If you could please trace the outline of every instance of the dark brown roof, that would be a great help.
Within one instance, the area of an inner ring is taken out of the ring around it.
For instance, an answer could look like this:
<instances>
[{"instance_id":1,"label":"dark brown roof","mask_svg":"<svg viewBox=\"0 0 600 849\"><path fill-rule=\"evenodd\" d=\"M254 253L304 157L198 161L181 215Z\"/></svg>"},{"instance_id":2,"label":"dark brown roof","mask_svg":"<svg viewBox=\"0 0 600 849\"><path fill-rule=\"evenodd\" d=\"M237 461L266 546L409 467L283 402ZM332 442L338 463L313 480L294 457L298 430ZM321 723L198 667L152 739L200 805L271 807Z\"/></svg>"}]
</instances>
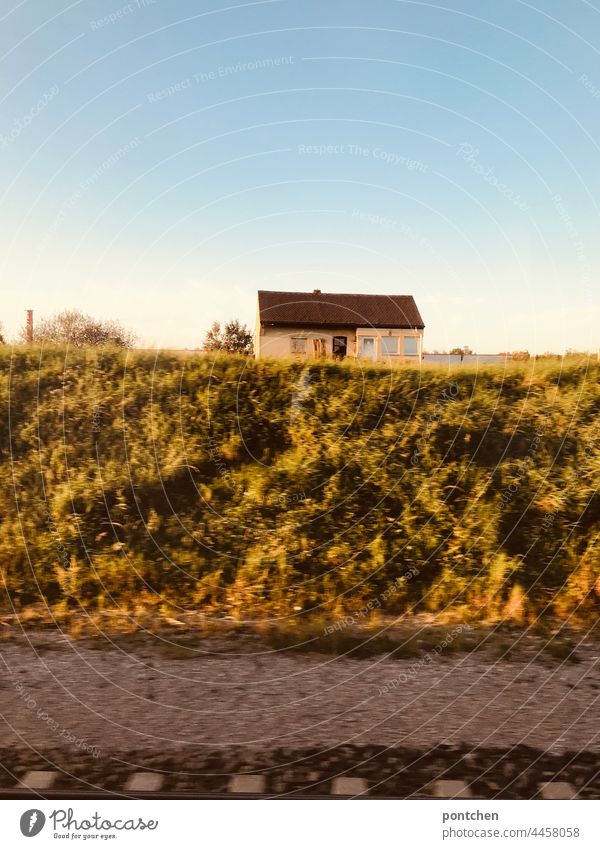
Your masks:
<instances>
[{"instance_id":1,"label":"dark brown roof","mask_svg":"<svg viewBox=\"0 0 600 849\"><path fill-rule=\"evenodd\" d=\"M262 324L275 325L317 327L328 326L389 328L424 328L424 324L413 297L408 295L382 295L321 293L318 289L311 293L270 291L258 290L258 297L260 320Z\"/></svg>"}]
</instances>

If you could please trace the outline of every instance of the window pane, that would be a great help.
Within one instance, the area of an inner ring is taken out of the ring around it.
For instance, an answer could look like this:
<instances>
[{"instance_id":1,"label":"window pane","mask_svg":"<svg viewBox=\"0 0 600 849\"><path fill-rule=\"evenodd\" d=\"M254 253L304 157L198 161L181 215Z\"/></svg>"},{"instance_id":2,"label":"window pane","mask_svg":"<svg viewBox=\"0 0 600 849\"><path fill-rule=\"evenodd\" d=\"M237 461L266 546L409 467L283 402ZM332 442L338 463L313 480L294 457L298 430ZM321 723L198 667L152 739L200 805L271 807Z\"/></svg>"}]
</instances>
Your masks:
<instances>
[{"instance_id":1,"label":"window pane","mask_svg":"<svg viewBox=\"0 0 600 849\"><path fill-rule=\"evenodd\" d=\"M406 336L404 339L404 355L418 355L418 338Z\"/></svg>"},{"instance_id":2,"label":"window pane","mask_svg":"<svg viewBox=\"0 0 600 849\"><path fill-rule=\"evenodd\" d=\"M306 353L306 339L299 337L291 337L291 353Z\"/></svg>"},{"instance_id":3,"label":"window pane","mask_svg":"<svg viewBox=\"0 0 600 849\"><path fill-rule=\"evenodd\" d=\"M381 345L382 355L393 355L398 353L398 337L392 336L390 337L381 337Z\"/></svg>"},{"instance_id":4,"label":"window pane","mask_svg":"<svg viewBox=\"0 0 600 849\"><path fill-rule=\"evenodd\" d=\"M361 337L360 343L360 347L361 357L365 359L375 360L375 337Z\"/></svg>"},{"instance_id":5,"label":"window pane","mask_svg":"<svg viewBox=\"0 0 600 849\"><path fill-rule=\"evenodd\" d=\"M332 343L332 352L335 357L342 358L346 356L347 352L347 336L334 336Z\"/></svg>"}]
</instances>

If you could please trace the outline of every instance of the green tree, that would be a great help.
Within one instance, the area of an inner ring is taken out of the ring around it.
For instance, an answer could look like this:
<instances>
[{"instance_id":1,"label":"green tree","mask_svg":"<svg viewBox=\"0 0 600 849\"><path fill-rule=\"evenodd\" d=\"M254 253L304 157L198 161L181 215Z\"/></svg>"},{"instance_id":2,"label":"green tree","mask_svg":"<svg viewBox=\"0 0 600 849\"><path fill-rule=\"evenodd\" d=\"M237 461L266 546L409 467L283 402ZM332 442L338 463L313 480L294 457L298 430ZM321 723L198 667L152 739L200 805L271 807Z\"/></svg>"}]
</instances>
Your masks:
<instances>
[{"instance_id":1,"label":"green tree","mask_svg":"<svg viewBox=\"0 0 600 849\"><path fill-rule=\"evenodd\" d=\"M229 353L233 353L250 355L253 350L253 334L246 325L241 325L239 321L237 319L226 322L222 328L220 323L215 321L205 336L203 347L205 351L224 351Z\"/></svg>"},{"instance_id":2,"label":"green tree","mask_svg":"<svg viewBox=\"0 0 600 849\"><path fill-rule=\"evenodd\" d=\"M33 341L66 344L77 347L89 346L112 345L124 348L132 348L136 340L135 334L123 327L117 321L96 319L84 314L77 310L65 310L49 318L43 319L34 327ZM23 329L20 337L26 342L26 333Z\"/></svg>"}]
</instances>

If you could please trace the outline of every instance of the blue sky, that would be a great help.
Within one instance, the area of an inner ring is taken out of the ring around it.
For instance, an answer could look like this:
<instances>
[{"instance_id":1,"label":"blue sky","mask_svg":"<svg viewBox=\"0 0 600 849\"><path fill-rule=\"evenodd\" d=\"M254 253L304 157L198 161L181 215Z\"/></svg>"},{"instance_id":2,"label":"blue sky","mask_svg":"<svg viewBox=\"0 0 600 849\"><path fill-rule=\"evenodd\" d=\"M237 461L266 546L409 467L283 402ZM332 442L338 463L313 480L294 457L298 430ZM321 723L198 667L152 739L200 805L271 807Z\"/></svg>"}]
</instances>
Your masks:
<instances>
[{"instance_id":1,"label":"blue sky","mask_svg":"<svg viewBox=\"0 0 600 849\"><path fill-rule=\"evenodd\" d=\"M253 325L257 288L414 294L426 324L425 347L430 350L468 344L477 351L595 349L599 346L600 100L600 5L597 0L444 0L440 2L275 0L243 4L178 0L52 0L0 0L0 218L4 248L0 256L1 320L9 338L22 326L25 308L34 308L37 318L72 306L101 317L120 319L148 345L196 347L211 322L236 317Z\"/></svg>"}]
</instances>

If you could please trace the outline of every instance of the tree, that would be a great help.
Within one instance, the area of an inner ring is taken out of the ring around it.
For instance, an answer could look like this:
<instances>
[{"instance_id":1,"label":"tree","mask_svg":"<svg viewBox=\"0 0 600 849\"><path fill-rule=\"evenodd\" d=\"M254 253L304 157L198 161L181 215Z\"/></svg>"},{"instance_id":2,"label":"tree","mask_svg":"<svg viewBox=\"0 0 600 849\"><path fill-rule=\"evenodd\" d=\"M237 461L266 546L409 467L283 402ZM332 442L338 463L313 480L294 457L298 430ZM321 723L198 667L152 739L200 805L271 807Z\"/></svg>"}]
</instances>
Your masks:
<instances>
[{"instance_id":1,"label":"tree","mask_svg":"<svg viewBox=\"0 0 600 849\"><path fill-rule=\"evenodd\" d=\"M76 310L66 310L49 318L41 320L34 328L33 341L66 344L77 347L89 346L112 345L125 348L132 348L136 341L136 336L130 331L122 327L117 321L95 319ZM21 331L21 338L26 341L25 331Z\"/></svg>"},{"instance_id":2,"label":"tree","mask_svg":"<svg viewBox=\"0 0 600 849\"><path fill-rule=\"evenodd\" d=\"M206 334L203 345L204 351L221 351L232 353L250 355L253 350L253 334L246 325L241 325L239 321L236 319L225 323L222 328L220 322L214 321L210 329Z\"/></svg>"},{"instance_id":3,"label":"tree","mask_svg":"<svg viewBox=\"0 0 600 849\"><path fill-rule=\"evenodd\" d=\"M468 355L472 355L474 353L470 347L465 345L466 346L452 348L449 353L452 355L461 355L463 356Z\"/></svg>"},{"instance_id":4,"label":"tree","mask_svg":"<svg viewBox=\"0 0 600 849\"><path fill-rule=\"evenodd\" d=\"M0 344L4 344L5 342L2 325L0 323Z\"/></svg>"},{"instance_id":5,"label":"tree","mask_svg":"<svg viewBox=\"0 0 600 849\"><path fill-rule=\"evenodd\" d=\"M515 351L511 352L505 351L501 351L498 356L503 357L506 359L511 359L514 361L526 361L530 359L530 355L528 351Z\"/></svg>"}]
</instances>

